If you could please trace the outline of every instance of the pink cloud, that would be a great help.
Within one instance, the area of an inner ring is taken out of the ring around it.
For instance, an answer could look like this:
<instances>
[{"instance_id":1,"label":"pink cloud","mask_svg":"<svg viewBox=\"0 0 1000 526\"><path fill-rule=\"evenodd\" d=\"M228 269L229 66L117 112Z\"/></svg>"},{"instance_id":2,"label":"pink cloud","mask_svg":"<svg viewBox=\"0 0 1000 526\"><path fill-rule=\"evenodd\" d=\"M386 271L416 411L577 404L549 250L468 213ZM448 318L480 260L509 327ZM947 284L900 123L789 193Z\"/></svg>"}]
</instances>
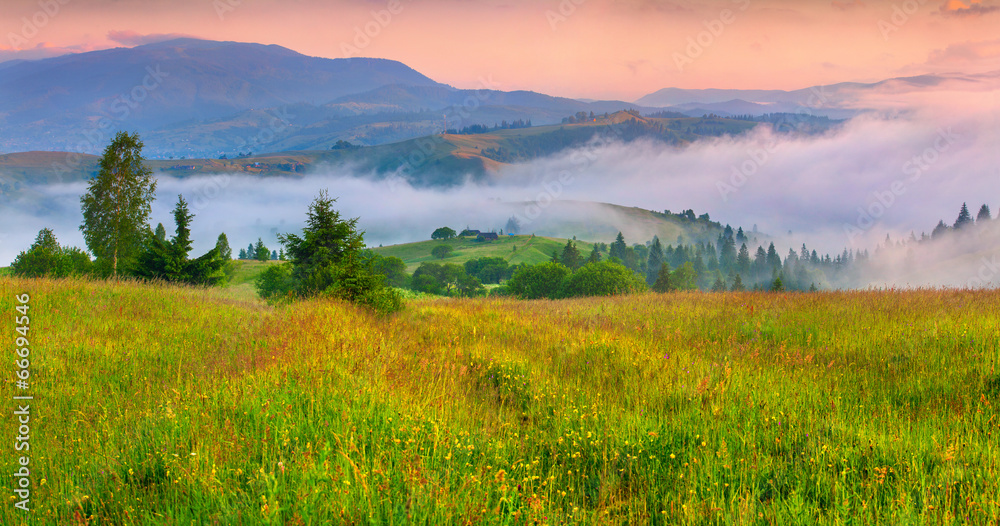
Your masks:
<instances>
[{"instance_id":1,"label":"pink cloud","mask_svg":"<svg viewBox=\"0 0 1000 526\"><path fill-rule=\"evenodd\" d=\"M947 0L939 9L940 13L946 16L967 17L977 17L1000 11L1000 6L991 5L987 6L982 5L980 0L971 0L971 4L967 5L962 0Z\"/></svg>"}]
</instances>

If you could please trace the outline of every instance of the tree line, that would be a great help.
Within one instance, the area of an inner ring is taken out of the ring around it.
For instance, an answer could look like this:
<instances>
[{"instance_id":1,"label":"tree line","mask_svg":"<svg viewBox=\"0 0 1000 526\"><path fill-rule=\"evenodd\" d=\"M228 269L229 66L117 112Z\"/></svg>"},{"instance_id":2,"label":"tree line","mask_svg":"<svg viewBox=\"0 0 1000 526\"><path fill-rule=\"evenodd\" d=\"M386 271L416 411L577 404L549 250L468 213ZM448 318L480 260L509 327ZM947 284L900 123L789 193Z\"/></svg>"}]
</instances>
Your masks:
<instances>
[{"instance_id":1,"label":"tree line","mask_svg":"<svg viewBox=\"0 0 1000 526\"><path fill-rule=\"evenodd\" d=\"M143 144L137 133L119 132L105 150L99 162L99 171L80 200L84 219L80 227L90 253L76 247L61 247L51 229L42 229L29 249L20 253L12 264L13 274L28 277L63 277L79 275L118 280L125 277L148 281L171 282L198 285L217 285L225 279L227 270L232 270L232 253L225 233L220 234L214 247L200 257L189 257L192 248L191 227L194 216L183 196L179 195L173 213L175 229L170 239L162 223L153 228L148 223L156 188L156 181L141 154ZM268 266L255 283L262 297L273 301L318 296L341 299L361 304L383 313L398 310L402 305L399 293L384 284L384 275L364 248L363 233L357 230L357 219L343 219L332 207L334 200L323 190L308 208L306 226L301 235L292 233L278 235L283 247L280 253L267 248L261 239L239 252L242 259L288 259L289 264Z\"/></svg>"}]
</instances>

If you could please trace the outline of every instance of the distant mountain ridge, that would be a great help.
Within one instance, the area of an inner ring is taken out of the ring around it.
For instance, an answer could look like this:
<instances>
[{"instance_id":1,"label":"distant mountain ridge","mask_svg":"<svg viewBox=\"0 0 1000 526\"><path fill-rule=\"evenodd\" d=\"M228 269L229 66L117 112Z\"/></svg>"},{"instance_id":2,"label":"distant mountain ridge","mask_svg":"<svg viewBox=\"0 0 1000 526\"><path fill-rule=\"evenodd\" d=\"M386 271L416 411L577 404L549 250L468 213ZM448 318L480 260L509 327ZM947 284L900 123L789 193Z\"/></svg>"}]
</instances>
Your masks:
<instances>
[{"instance_id":1,"label":"distant mountain ridge","mask_svg":"<svg viewBox=\"0 0 1000 526\"><path fill-rule=\"evenodd\" d=\"M0 136L0 148L6 151L23 151L35 149L75 149L88 131L95 136L104 117L107 129L124 128L148 132L159 127L186 120L210 120L257 108L271 108L294 103L322 104L353 93L362 93L386 84L433 85L439 84L398 61L368 58L330 59L305 56L280 46L181 39L130 48L120 48L21 62L4 67L0 82L0 125L5 130L17 130L17 137Z\"/></svg>"},{"instance_id":2,"label":"distant mountain ridge","mask_svg":"<svg viewBox=\"0 0 1000 526\"><path fill-rule=\"evenodd\" d=\"M978 82L996 77L999 72L970 75L952 74L924 75L894 78L870 83L847 82L809 87L797 90L699 89L664 88L635 100L636 105L662 108L689 113L700 111L713 112L725 116L762 111L792 113L807 110L810 114L845 119L858 113L858 109L853 107L861 95L885 90L910 88L916 89L939 85L947 81Z\"/></svg>"},{"instance_id":3,"label":"distant mountain ridge","mask_svg":"<svg viewBox=\"0 0 1000 526\"><path fill-rule=\"evenodd\" d=\"M507 121L530 121L534 126L558 124L570 116L589 116L634 109L645 116L663 111L695 117L799 113L805 107L810 115L842 119L858 114L858 93L902 87L932 86L950 80L980 81L989 75L927 75L870 83L844 83L797 90L690 90L665 88L633 102L580 100L527 91L503 91L487 85L480 89L458 89L435 81L400 62L374 58L327 59L307 56L280 46L183 38L129 48L117 48L32 61L18 60L0 63L0 152L65 151L100 154L116 130L138 131L145 142L144 153L151 159L217 158L286 152L327 150L344 140L357 145L374 146L410 140L472 125L492 126Z\"/></svg>"},{"instance_id":4,"label":"distant mountain ridge","mask_svg":"<svg viewBox=\"0 0 1000 526\"><path fill-rule=\"evenodd\" d=\"M633 103L618 101L583 102L526 91L460 90L437 82L397 61L373 58L328 59L306 56L276 45L211 41L183 38L129 48L118 48L32 61L13 61L0 65L0 152L55 150L99 153L114 130L140 131L151 157L192 157L265 151L324 149L342 139L372 145L418 137L443 130L447 110L459 117L448 124L462 126L520 119L550 124L578 111L611 112L634 107Z\"/></svg>"}]
</instances>

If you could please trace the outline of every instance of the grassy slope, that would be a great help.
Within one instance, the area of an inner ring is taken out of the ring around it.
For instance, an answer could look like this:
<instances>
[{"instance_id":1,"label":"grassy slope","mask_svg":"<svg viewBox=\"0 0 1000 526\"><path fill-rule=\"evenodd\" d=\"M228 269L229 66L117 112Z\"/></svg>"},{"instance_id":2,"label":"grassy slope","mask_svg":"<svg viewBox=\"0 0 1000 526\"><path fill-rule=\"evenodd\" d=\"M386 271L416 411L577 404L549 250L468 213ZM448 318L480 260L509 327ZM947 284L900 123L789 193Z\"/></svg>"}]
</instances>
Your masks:
<instances>
[{"instance_id":1,"label":"grassy slope","mask_svg":"<svg viewBox=\"0 0 1000 526\"><path fill-rule=\"evenodd\" d=\"M235 260L231 263L235 266L235 271L233 275L222 289L225 294L231 298L248 301L253 301L258 298L256 290L254 288L254 281L259 274L270 265L280 264L283 262L271 261L262 262L251 260Z\"/></svg>"},{"instance_id":2,"label":"grassy slope","mask_svg":"<svg viewBox=\"0 0 1000 526\"><path fill-rule=\"evenodd\" d=\"M1000 517L1000 453L995 446L999 425L1000 292L938 291L801 294L694 294L558 301L475 300L416 302L390 319L378 319L343 304L316 301L275 309L231 299L212 290L101 283L0 278L0 331L13 335L14 293L31 293L32 505L39 524L148 524L513 523L694 524L995 523ZM0 524L20 524L24 520L10 503L0 508ZM14 473L16 460L10 451L0 456L0 471ZM3 426L3 442L13 445L15 427ZM12 496L13 477L5 475L0 491ZM4 360L4 378L12 378L13 360Z\"/></svg>"},{"instance_id":3,"label":"grassy slope","mask_svg":"<svg viewBox=\"0 0 1000 526\"><path fill-rule=\"evenodd\" d=\"M259 154L249 158L223 160L213 159L152 160L147 163L152 170L180 177L230 173L265 176L278 175L303 175L316 165L346 162L382 171L394 171L408 163L425 184L450 184L470 173L477 174L498 168L504 164L480 155L482 149L503 147L515 150L522 144L556 132L577 132L619 123L633 116L619 112L597 122L541 126L471 135L434 135L358 149L294 151ZM18 195L24 190L14 187L15 183L49 183L84 179L96 173L99 156L85 155L76 158L65 152L25 152L0 155L0 194ZM702 137L692 132L701 124L733 134L743 133L758 123L725 119L703 119L699 118L667 119L642 118L641 122L678 126L677 135L683 143ZM69 172L60 175L54 166L73 166ZM552 146L542 148L543 153L553 153Z\"/></svg>"},{"instance_id":4,"label":"grassy slope","mask_svg":"<svg viewBox=\"0 0 1000 526\"><path fill-rule=\"evenodd\" d=\"M412 272L424 261L461 264L469 260L484 257L502 257L510 264L526 263L535 264L550 261L553 250L557 250L561 253L568 240L525 235L513 236L505 236L493 242L477 242L470 238L460 238L444 241L425 241L382 247L373 249L382 255L400 257L407 265L407 271ZM453 255L444 259L437 259L430 255L433 248L440 245L447 245L453 248ZM592 243L577 241L576 246L585 259L592 249Z\"/></svg>"}]
</instances>

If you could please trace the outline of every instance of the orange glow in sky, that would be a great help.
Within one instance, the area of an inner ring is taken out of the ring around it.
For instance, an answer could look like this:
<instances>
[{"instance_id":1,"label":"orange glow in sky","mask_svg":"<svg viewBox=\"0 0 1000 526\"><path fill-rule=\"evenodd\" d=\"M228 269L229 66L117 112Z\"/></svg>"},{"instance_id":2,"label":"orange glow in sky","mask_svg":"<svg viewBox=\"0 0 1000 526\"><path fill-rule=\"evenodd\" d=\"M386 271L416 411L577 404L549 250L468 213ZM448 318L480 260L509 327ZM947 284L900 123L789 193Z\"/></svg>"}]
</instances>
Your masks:
<instances>
[{"instance_id":1,"label":"orange glow in sky","mask_svg":"<svg viewBox=\"0 0 1000 526\"><path fill-rule=\"evenodd\" d=\"M314 0L10 0L0 16L0 61L140 44L164 34L280 45L305 54L322 57L369 56L398 60L440 82L463 88L479 88L481 77L503 90L525 89L569 97L632 100L664 87L792 89L846 81L871 81L936 72L975 73L1000 70L1000 0L849 0L815 1L762 0L670 1L644 0L382 0L333 2Z\"/></svg>"}]
</instances>

